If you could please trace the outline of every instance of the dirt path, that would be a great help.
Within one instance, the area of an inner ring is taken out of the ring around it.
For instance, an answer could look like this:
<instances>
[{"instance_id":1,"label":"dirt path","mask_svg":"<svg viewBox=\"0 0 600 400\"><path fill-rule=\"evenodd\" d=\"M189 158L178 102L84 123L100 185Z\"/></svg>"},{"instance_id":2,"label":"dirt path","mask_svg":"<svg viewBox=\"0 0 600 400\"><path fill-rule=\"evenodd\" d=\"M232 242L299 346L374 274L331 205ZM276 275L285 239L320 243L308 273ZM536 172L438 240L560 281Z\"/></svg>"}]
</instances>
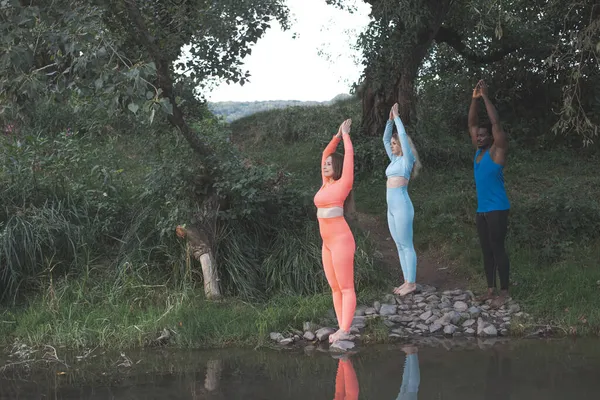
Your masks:
<instances>
[{"instance_id":1,"label":"dirt path","mask_svg":"<svg viewBox=\"0 0 600 400\"><path fill-rule=\"evenodd\" d=\"M457 275L455 266L445 262L442 254L434 254L433 251L417 252L417 282L434 286L439 289L443 290L447 289L466 288L466 283L465 278ZM392 284L396 286L400 284L401 273L398 255L396 247L390 235L386 220L380 217L364 213L357 213L356 217L356 221L363 231L368 232L370 236L376 244L378 252L380 253L380 261L390 269L392 276L397 276L398 280Z\"/></svg>"}]
</instances>

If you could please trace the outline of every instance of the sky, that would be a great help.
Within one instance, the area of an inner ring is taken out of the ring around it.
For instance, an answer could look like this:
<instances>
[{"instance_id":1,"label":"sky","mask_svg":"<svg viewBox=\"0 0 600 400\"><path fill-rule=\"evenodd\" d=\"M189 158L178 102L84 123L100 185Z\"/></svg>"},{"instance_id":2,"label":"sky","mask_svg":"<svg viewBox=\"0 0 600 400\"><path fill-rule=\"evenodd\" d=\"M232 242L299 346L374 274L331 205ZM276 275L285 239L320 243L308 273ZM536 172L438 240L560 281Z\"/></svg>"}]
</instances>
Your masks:
<instances>
[{"instance_id":1,"label":"sky","mask_svg":"<svg viewBox=\"0 0 600 400\"><path fill-rule=\"evenodd\" d=\"M328 101L340 93L348 93L352 84L360 77L361 69L359 63L361 53L351 48L357 36L368 23L369 6L361 1L355 1L358 11L352 14L326 4L325 0L286 0L290 10L292 25L288 31L282 31L278 24L274 24L252 48L252 53L244 59L244 68L251 72L250 81L243 86L236 84L221 84L207 95L207 100L214 102L223 101L254 101L277 100ZM293 38L294 32L297 37Z\"/></svg>"}]
</instances>

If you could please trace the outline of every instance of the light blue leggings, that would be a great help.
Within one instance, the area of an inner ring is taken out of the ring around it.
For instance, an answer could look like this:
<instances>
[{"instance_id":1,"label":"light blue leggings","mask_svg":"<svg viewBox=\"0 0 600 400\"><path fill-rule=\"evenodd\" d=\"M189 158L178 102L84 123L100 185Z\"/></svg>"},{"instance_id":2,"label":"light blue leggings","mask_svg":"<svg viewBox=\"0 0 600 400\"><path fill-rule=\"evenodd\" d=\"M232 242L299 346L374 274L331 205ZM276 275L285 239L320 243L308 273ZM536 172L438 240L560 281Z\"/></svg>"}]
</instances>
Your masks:
<instances>
[{"instance_id":1,"label":"light blue leggings","mask_svg":"<svg viewBox=\"0 0 600 400\"><path fill-rule=\"evenodd\" d=\"M416 269L417 261L416 254L413 243L413 230L414 208L407 190L407 186L403 186L396 188L387 188L388 222L389 229L393 239L397 247L402 271L405 281L411 283L415 283L416 279Z\"/></svg>"},{"instance_id":2,"label":"light blue leggings","mask_svg":"<svg viewBox=\"0 0 600 400\"><path fill-rule=\"evenodd\" d=\"M418 355L415 353L407 355L404 367L404 371L400 391L397 400L416 400L420 383L420 373Z\"/></svg>"}]
</instances>

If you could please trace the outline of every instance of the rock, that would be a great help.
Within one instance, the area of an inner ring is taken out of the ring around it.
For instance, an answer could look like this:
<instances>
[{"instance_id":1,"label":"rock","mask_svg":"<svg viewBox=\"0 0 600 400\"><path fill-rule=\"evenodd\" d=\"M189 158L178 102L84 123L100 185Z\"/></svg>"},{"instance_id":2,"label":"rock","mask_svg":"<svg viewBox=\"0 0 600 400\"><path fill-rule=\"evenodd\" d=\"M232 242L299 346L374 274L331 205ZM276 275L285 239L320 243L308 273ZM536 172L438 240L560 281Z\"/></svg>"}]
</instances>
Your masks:
<instances>
[{"instance_id":1,"label":"rock","mask_svg":"<svg viewBox=\"0 0 600 400\"><path fill-rule=\"evenodd\" d=\"M294 339L292 338L286 338L284 339L279 341L279 344L284 346L292 344L294 341Z\"/></svg>"},{"instance_id":2,"label":"rock","mask_svg":"<svg viewBox=\"0 0 600 400\"><path fill-rule=\"evenodd\" d=\"M467 320L472 318L471 317L470 313L466 312L463 312L459 314L461 319L463 320Z\"/></svg>"},{"instance_id":3,"label":"rock","mask_svg":"<svg viewBox=\"0 0 600 400\"><path fill-rule=\"evenodd\" d=\"M431 295L425 299L429 302L433 302L438 301L440 300L438 296L436 295Z\"/></svg>"},{"instance_id":4,"label":"rock","mask_svg":"<svg viewBox=\"0 0 600 400\"><path fill-rule=\"evenodd\" d=\"M381 307L381 303L379 301L375 301L373 304L373 308L375 309L378 314Z\"/></svg>"},{"instance_id":5,"label":"rock","mask_svg":"<svg viewBox=\"0 0 600 400\"><path fill-rule=\"evenodd\" d=\"M312 341L316 338L316 336L313 332L309 331L306 331L303 336L305 340Z\"/></svg>"},{"instance_id":6,"label":"rock","mask_svg":"<svg viewBox=\"0 0 600 400\"><path fill-rule=\"evenodd\" d=\"M458 301L454 303L454 310L461 312L468 310L469 307L468 306L465 302L462 301Z\"/></svg>"},{"instance_id":7,"label":"rock","mask_svg":"<svg viewBox=\"0 0 600 400\"><path fill-rule=\"evenodd\" d=\"M275 332L271 332L270 335L270 339L273 341L279 342L285 339L283 335L281 333Z\"/></svg>"},{"instance_id":8,"label":"rock","mask_svg":"<svg viewBox=\"0 0 600 400\"><path fill-rule=\"evenodd\" d=\"M489 324L483 329L483 333L487 336L493 337L498 335L497 330L495 326L491 324Z\"/></svg>"},{"instance_id":9,"label":"rock","mask_svg":"<svg viewBox=\"0 0 600 400\"><path fill-rule=\"evenodd\" d=\"M336 332L335 331L334 329L325 327L318 330L315 333L316 336L319 341L323 341L327 340L330 335Z\"/></svg>"},{"instance_id":10,"label":"rock","mask_svg":"<svg viewBox=\"0 0 600 400\"><path fill-rule=\"evenodd\" d=\"M433 293L437 291L437 290L434 286L428 285L423 285L418 283L417 286L416 290L417 292L428 293Z\"/></svg>"},{"instance_id":11,"label":"rock","mask_svg":"<svg viewBox=\"0 0 600 400\"><path fill-rule=\"evenodd\" d=\"M425 321L430 318L433 314L432 311L427 311L423 313L418 317L422 320Z\"/></svg>"},{"instance_id":12,"label":"rock","mask_svg":"<svg viewBox=\"0 0 600 400\"><path fill-rule=\"evenodd\" d=\"M422 331L426 331L430 328L426 325L422 324L418 324L417 323L416 328Z\"/></svg>"},{"instance_id":13,"label":"rock","mask_svg":"<svg viewBox=\"0 0 600 400\"><path fill-rule=\"evenodd\" d=\"M355 316L365 316L367 307L363 305L356 307L355 312Z\"/></svg>"},{"instance_id":14,"label":"rock","mask_svg":"<svg viewBox=\"0 0 600 400\"><path fill-rule=\"evenodd\" d=\"M463 322L462 326L466 328L473 326L475 324L476 320L472 319L469 319L464 322Z\"/></svg>"},{"instance_id":15,"label":"rock","mask_svg":"<svg viewBox=\"0 0 600 400\"><path fill-rule=\"evenodd\" d=\"M501 329L500 334L502 336L508 336L509 331L506 329Z\"/></svg>"},{"instance_id":16,"label":"rock","mask_svg":"<svg viewBox=\"0 0 600 400\"><path fill-rule=\"evenodd\" d=\"M391 294L388 294L384 297L383 302L384 304L393 305L397 304L396 303L396 299L395 296Z\"/></svg>"},{"instance_id":17,"label":"rock","mask_svg":"<svg viewBox=\"0 0 600 400\"><path fill-rule=\"evenodd\" d=\"M408 323L412 321L413 321L413 317L412 317L408 315L393 315L389 317L388 320L393 322L396 323Z\"/></svg>"},{"instance_id":18,"label":"rock","mask_svg":"<svg viewBox=\"0 0 600 400\"><path fill-rule=\"evenodd\" d=\"M397 307L394 303L394 305L387 304L383 304L380 309L379 314L383 316L395 315L397 312Z\"/></svg>"},{"instance_id":19,"label":"rock","mask_svg":"<svg viewBox=\"0 0 600 400\"><path fill-rule=\"evenodd\" d=\"M433 315L425 321L425 324L429 325L438 319L438 317L434 315Z\"/></svg>"},{"instance_id":20,"label":"rock","mask_svg":"<svg viewBox=\"0 0 600 400\"><path fill-rule=\"evenodd\" d=\"M402 304L398 306L398 310L403 311L408 311L410 310L410 306L405 304Z\"/></svg>"},{"instance_id":21,"label":"rock","mask_svg":"<svg viewBox=\"0 0 600 400\"><path fill-rule=\"evenodd\" d=\"M365 315L373 315L377 314L377 310L375 308L371 307L365 309Z\"/></svg>"},{"instance_id":22,"label":"rock","mask_svg":"<svg viewBox=\"0 0 600 400\"><path fill-rule=\"evenodd\" d=\"M481 306L481 309L486 311L490 310L491 307L489 305L485 304Z\"/></svg>"},{"instance_id":23,"label":"rock","mask_svg":"<svg viewBox=\"0 0 600 400\"><path fill-rule=\"evenodd\" d=\"M468 312L472 318L476 318L481 314L481 310L477 307L473 306L468 309Z\"/></svg>"},{"instance_id":24,"label":"rock","mask_svg":"<svg viewBox=\"0 0 600 400\"><path fill-rule=\"evenodd\" d=\"M293 340L296 342L300 340L301 336L299 335L294 335Z\"/></svg>"},{"instance_id":25,"label":"rock","mask_svg":"<svg viewBox=\"0 0 600 400\"><path fill-rule=\"evenodd\" d=\"M350 329L350 333L353 334L359 334L360 332L359 328L358 328L355 326L351 326Z\"/></svg>"},{"instance_id":26,"label":"rock","mask_svg":"<svg viewBox=\"0 0 600 400\"><path fill-rule=\"evenodd\" d=\"M512 304L510 304L508 309L509 313L514 314L514 313L518 313L520 310L520 306L518 304L514 303Z\"/></svg>"},{"instance_id":27,"label":"rock","mask_svg":"<svg viewBox=\"0 0 600 400\"><path fill-rule=\"evenodd\" d=\"M464 334L470 336L474 336L475 334L475 330L471 328L468 328L464 330Z\"/></svg>"},{"instance_id":28,"label":"rock","mask_svg":"<svg viewBox=\"0 0 600 400\"><path fill-rule=\"evenodd\" d=\"M366 327L366 318L363 316L355 316L352 321L351 326L354 326L360 329L362 329Z\"/></svg>"},{"instance_id":29,"label":"rock","mask_svg":"<svg viewBox=\"0 0 600 400\"><path fill-rule=\"evenodd\" d=\"M354 342L345 340L339 340L330 345L329 349L331 350L338 351L345 351L353 349L355 346Z\"/></svg>"},{"instance_id":30,"label":"rock","mask_svg":"<svg viewBox=\"0 0 600 400\"><path fill-rule=\"evenodd\" d=\"M387 326L389 328L394 327L396 324L396 322L395 322L390 319L385 319L384 321L383 319L383 324Z\"/></svg>"},{"instance_id":31,"label":"rock","mask_svg":"<svg viewBox=\"0 0 600 400\"><path fill-rule=\"evenodd\" d=\"M502 318L504 322L508 322L512 319L509 317L506 317Z\"/></svg>"},{"instance_id":32,"label":"rock","mask_svg":"<svg viewBox=\"0 0 600 400\"><path fill-rule=\"evenodd\" d=\"M428 305L428 304L424 302L421 302L417 304L418 308L423 309L427 307Z\"/></svg>"},{"instance_id":33,"label":"rock","mask_svg":"<svg viewBox=\"0 0 600 400\"><path fill-rule=\"evenodd\" d=\"M442 329L442 325L437 323L433 323L429 328L430 333L434 333Z\"/></svg>"},{"instance_id":34,"label":"rock","mask_svg":"<svg viewBox=\"0 0 600 400\"><path fill-rule=\"evenodd\" d=\"M454 335L455 331L456 333L457 327L454 325L448 325L444 327L444 334L449 335Z\"/></svg>"},{"instance_id":35,"label":"rock","mask_svg":"<svg viewBox=\"0 0 600 400\"><path fill-rule=\"evenodd\" d=\"M469 300L469 296L466 294L460 294L462 295L454 296L454 300L457 301L465 301Z\"/></svg>"},{"instance_id":36,"label":"rock","mask_svg":"<svg viewBox=\"0 0 600 400\"><path fill-rule=\"evenodd\" d=\"M452 311L445 315L449 315L450 317L450 322L455 325L458 324L461 319L462 318L460 313L455 311Z\"/></svg>"}]
</instances>

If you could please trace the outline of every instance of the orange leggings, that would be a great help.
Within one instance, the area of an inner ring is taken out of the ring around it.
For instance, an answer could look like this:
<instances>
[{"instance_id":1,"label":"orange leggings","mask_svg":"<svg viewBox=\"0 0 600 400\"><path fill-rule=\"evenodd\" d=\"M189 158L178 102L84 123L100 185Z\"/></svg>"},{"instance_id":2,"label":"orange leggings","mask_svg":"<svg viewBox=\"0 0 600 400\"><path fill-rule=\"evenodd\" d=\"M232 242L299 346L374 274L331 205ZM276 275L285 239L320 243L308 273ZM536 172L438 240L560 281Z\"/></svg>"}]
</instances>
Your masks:
<instances>
[{"instance_id":1,"label":"orange leggings","mask_svg":"<svg viewBox=\"0 0 600 400\"><path fill-rule=\"evenodd\" d=\"M334 308L338 322L340 328L347 332L349 331L354 316L356 305L356 296L354 286L354 264L355 242L351 231L344 217L335 217L333 218L319 218L320 233L323 240L322 253L322 260L325 274L332 291Z\"/></svg>"},{"instance_id":2,"label":"orange leggings","mask_svg":"<svg viewBox=\"0 0 600 400\"><path fill-rule=\"evenodd\" d=\"M336 377L335 394L335 400L357 400L359 393L359 387L355 371L350 360L345 360L339 359L338 368Z\"/></svg>"}]
</instances>

